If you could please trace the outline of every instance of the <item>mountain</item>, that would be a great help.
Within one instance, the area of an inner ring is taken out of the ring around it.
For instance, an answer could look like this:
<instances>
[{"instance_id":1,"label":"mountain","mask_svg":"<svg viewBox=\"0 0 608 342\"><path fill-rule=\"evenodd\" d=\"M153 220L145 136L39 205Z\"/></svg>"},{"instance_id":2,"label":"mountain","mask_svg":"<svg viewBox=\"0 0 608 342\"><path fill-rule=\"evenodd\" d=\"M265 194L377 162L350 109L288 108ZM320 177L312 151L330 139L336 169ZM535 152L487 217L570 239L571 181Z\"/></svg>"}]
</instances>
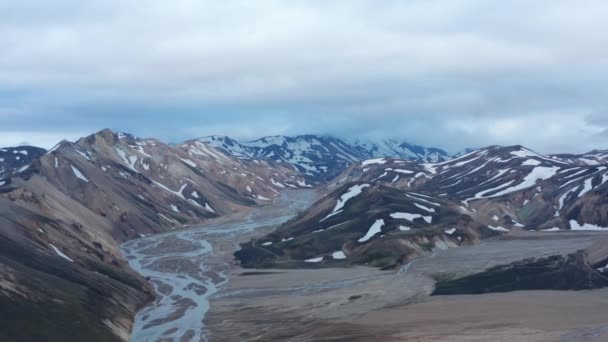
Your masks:
<instances>
[{"instance_id":1,"label":"mountain","mask_svg":"<svg viewBox=\"0 0 608 342\"><path fill-rule=\"evenodd\" d=\"M125 241L198 224L205 220L269 204L284 190L320 186L321 198L311 207L272 232L242 245L236 257L244 267L306 267L362 265L389 267L404 264L426 252L478 243L483 239L526 230L605 230L608 225L608 168L602 151L568 158L564 155L544 156L521 146L491 146L450 158L445 152L390 140L379 142L350 141L323 136L269 137L243 144L226 137L211 137L170 145L157 140L104 130L73 142L63 141L48 151L25 147L2 149L4 172L0 178L0 305L4 316L13 318L0 323L3 340L128 341L135 312L153 297L150 283L130 269L118 246ZM601 241L585 259L594 268L604 267L608 261L607 241Z\"/></svg>"},{"instance_id":2,"label":"mountain","mask_svg":"<svg viewBox=\"0 0 608 342\"><path fill-rule=\"evenodd\" d=\"M380 157L390 157L427 162L436 162L451 159L445 151L434 148L427 148L393 140L386 140L378 142L356 139L352 141L347 141L329 136L306 135L292 137L280 136L266 137L250 142L240 142L225 136L210 136L199 140L220 149L233 156L244 159L267 159L289 163L299 171L307 175L310 181L329 181L339 174L351 164L360 161Z\"/></svg>"},{"instance_id":3,"label":"mountain","mask_svg":"<svg viewBox=\"0 0 608 342\"><path fill-rule=\"evenodd\" d=\"M63 141L40 157L0 181L0 266L3 276L0 288L0 300L3 313L14 318L1 326L5 340L111 341L128 339L134 314L151 296L149 285L129 268L119 249L119 244L130 239L195 224L207 219L270 203L282 189L308 187L303 178L289 165L267 161L236 159L198 141L192 141L173 147L154 139L140 139L128 134L104 130L73 143ZM31 330L33 322L40 325Z\"/></svg>"},{"instance_id":4,"label":"mountain","mask_svg":"<svg viewBox=\"0 0 608 342\"><path fill-rule=\"evenodd\" d=\"M476 243L482 238L497 235L494 231L484 229L483 225L473 220L454 203L412 192L407 192L379 183L348 183L327 194L311 208L270 234L242 245L242 249L234 254L243 267L314 267L318 264L339 266L357 264L379 267L387 267L397 264L405 264L424 252Z\"/></svg>"},{"instance_id":5,"label":"mountain","mask_svg":"<svg viewBox=\"0 0 608 342\"><path fill-rule=\"evenodd\" d=\"M235 254L242 265L252 267L301 267L317 263L328 265L336 263L387 266L406 262L426 251L474 243L489 236L521 230L607 230L608 224L608 165L582 166L577 163L541 155L521 146L500 147L492 146L463 155L458 158L434 164L384 158L369 160L352 165L342 174L324 188L325 196L306 211L271 234L246 244Z\"/></svg>"},{"instance_id":6,"label":"mountain","mask_svg":"<svg viewBox=\"0 0 608 342\"><path fill-rule=\"evenodd\" d=\"M15 147L10 147L0 148L0 179L4 178L19 169L27 165L37 158L44 154L46 150L41 148L30 146L19 146Z\"/></svg>"},{"instance_id":7,"label":"mountain","mask_svg":"<svg viewBox=\"0 0 608 342\"><path fill-rule=\"evenodd\" d=\"M366 150L369 155L366 159L386 157L390 157L405 160L410 160L429 163L435 163L451 159L451 156L443 150L436 148L428 148L393 139L383 140L379 141L354 139L351 143L354 146L360 147Z\"/></svg>"},{"instance_id":8,"label":"mountain","mask_svg":"<svg viewBox=\"0 0 608 342\"><path fill-rule=\"evenodd\" d=\"M552 155L552 157L571 163L582 165L586 165L591 166L595 165L608 164L608 150L595 150L582 154L560 154Z\"/></svg>"}]
</instances>

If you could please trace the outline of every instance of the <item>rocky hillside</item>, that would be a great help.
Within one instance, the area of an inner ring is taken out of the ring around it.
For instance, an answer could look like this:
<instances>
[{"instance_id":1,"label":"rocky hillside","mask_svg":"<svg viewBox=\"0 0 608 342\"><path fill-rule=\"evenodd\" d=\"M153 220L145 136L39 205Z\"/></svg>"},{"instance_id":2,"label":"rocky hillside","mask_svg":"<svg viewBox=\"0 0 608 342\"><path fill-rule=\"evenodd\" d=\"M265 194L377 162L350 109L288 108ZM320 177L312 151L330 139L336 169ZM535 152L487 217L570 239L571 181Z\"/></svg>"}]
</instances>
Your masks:
<instances>
[{"instance_id":1,"label":"rocky hillside","mask_svg":"<svg viewBox=\"0 0 608 342\"><path fill-rule=\"evenodd\" d=\"M253 159L265 159L289 163L307 176L310 181L327 181L334 178L350 165L359 161L380 157L390 157L427 162L436 162L451 159L445 151L434 148L427 148L393 140L387 140L378 142L358 140L348 141L328 136L306 135L292 137L278 136L264 138L250 142L238 142L228 137L222 136L212 136L200 139L204 142L222 150L231 155L240 158Z\"/></svg>"},{"instance_id":2,"label":"rocky hillside","mask_svg":"<svg viewBox=\"0 0 608 342\"><path fill-rule=\"evenodd\" d=\"M15 147L10 147L0 148L0 179L8 176L12 173L27 165L37 158L44 154L46 150L37 147L29 146L19 146Z\"/></svg>"},{"instance_id":3,"label":"rocky hillside","mask_svg":"<svg viewBox=\"0 0 608 342\"><path fill-rule=\"evenodd\" d=\"M503 147L495 146L475 151L455 159L434 164L382 158L365 161L352 166L340 176L326 186L327 195L307 211L272 234L243 246L237 257L246 266L287 266L313 264L351 263L384 266L404 262L426 251L476 242L480 238L521 230L608 230L607 192L608 188L608 165L585 166L553 157L543 156L521 146Z\"/></svg>"},{"instance_id":4,"label":"rocky hillside","mask_svg":"<svg viewBox=\"0 0 608 342\"><path fill-rule=\"evenodd\" d=\"M118 248L120 242L145 235L162 232L259 205L269 204L281 189L305 187L304 179L288 165L266 161L236 159L198 141L187 142L175 148L154 139L139 139L131 135L105 130L72 143L63 141L39 158L0 180L0 266L3 270L0 292L3 313L22 323L16 325L7 323L2 328L4 337L9 340L49 340L50 336L67 341L93 340L98 341L127 340L135 311L150 298L150 292L144 280L129 269ZM27 329L34 321L43 328Z\"/></svg>"},{"instance_id":5,"label":"rocky hillside","mask_svg":"<svg viewBox=\"0 0 608 342\"><path fill-rule=\"evenodd\" d=\"M474 243L481 238L498 234L473 219L451 202L413 192L405 192L393 187L378 183L348 183L338 188L322 199L301 215L263 238L247 243L235 254L245 267L315 267L320 264L327 265L363 264L372 266L385 267L401 263L406 263L416 256L437 248L441 249Z\"/></svg>"}]
</instances>

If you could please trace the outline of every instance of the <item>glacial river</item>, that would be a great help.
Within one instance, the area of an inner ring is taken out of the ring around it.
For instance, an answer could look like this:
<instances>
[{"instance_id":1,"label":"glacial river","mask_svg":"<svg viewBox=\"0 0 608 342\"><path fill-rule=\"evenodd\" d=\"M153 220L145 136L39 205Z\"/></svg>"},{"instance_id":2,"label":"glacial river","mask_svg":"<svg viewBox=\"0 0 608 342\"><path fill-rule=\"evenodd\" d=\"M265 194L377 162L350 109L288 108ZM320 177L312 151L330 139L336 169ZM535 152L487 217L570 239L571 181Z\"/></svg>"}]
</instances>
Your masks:
<instances>
[{"instance_id":1,"label":"glacial river","mask_svg":"<svg viewBox=\"0 0 608 342\"><path fill-rule=\"evenodd\" d=\"M209 308L210 297L218 291L220 287L228 282L227 272L233 265L230 254L237 249L239 237L250 234L256 229L272 227L285 222L310 205L316 198L316 193L312 190L285 191L274 205L256 208L246 216L221 223L208 223L195 228L156 235L126 242L122 246L122 250L131 267L143 276L148 278L155 288L156 300L137 314L131 340L135 342L146 341L207 341L204 318Z\"/></svg>"}]
</instances>

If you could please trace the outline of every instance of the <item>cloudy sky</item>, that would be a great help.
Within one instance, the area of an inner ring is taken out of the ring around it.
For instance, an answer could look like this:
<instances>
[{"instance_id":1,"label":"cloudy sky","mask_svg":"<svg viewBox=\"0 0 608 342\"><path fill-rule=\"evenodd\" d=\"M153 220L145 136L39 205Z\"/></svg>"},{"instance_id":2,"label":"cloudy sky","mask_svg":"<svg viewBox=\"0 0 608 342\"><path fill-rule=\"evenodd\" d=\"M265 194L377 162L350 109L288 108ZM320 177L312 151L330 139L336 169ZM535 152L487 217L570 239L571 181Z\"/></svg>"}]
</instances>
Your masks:
<instances>
[{"instance_id":1,"label":"cloudy sky","mask_svg":"<svg viewBox=\"0 0 608 342\"><path fill-rule=\"evenodd\" d=\"M95 1L69 0L0 0L0 146L27 142L48 147L63 138L73 139L107 127L173 142L204 135L221 134L247 139L264 135L314 133L367 138L396 137L416 143L444 148L450 151L493 144L523 144L542 152L578 152L608 146L608 0L382 0L304 0L215 1L195 0L113 0Z\"/></svg>"}]
</instances>

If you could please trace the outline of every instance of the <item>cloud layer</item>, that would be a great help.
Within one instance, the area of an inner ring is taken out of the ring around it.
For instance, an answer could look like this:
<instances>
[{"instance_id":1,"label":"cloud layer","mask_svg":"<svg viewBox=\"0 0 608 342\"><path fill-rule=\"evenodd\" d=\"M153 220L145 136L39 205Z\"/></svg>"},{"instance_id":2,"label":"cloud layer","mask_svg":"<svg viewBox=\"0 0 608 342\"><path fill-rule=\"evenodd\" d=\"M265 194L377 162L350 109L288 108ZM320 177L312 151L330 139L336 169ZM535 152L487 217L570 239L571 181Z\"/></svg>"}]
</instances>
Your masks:
<instances>
[{"instance_id":1,"label":"cloud layer","mask_svg":"<svg viewBox=\"0 0 608 342\"><path fill-rule=\"evenodd\" d=\"M596 0L487 1L483 0L337 1L197 1L191 0L159 1L109 0L95 3L72 0L36 1L0 1L0 139L1 144L13 144L25 141L47 145L53 136L80 136L101 128L108 127L175 141L206 134L224 134L245 138L271 134L326 133L352 137L396 137L453 151L472 146L496 144L523 144L543 152L578 151L608 147L608 2Z\"/></svg>"}]
</instances>

